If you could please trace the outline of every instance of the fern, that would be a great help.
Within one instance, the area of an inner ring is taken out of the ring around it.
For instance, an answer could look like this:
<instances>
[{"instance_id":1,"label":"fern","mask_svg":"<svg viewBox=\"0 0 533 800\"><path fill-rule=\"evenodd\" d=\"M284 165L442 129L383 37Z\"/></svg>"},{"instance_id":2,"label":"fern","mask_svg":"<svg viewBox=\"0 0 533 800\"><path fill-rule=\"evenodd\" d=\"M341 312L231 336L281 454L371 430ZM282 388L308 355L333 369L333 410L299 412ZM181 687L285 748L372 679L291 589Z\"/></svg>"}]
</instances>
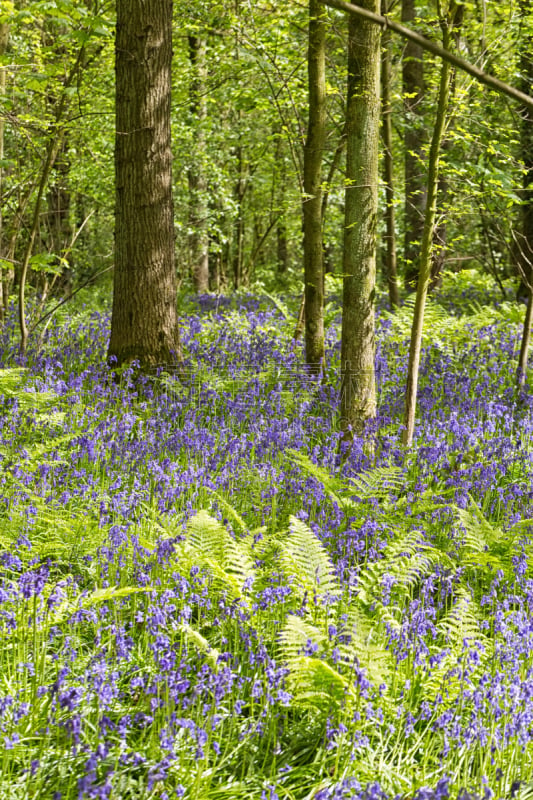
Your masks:
<instances>
[{"instance_id":1,"label":"fern","mask_svg":"<svg viewBox=\"0 0 533 800\"><path fill-rule=\"evenodd\" d=\"M454 513L463 533L463 537L460 557L461 563L472 571L477 579L491 580L496 572L502 570L506 578L511 578L514 574L513 558L519 555L522 550L529 556L532 549L531 541L525 537L523 529L531 526L533 520L522 520L506 531L490 522L483 513L474 499L470 496L470 505L468 509L454 507Z\"/></svg>"},{"instance_id":2,"label":"fern","mask_svg":"<svg viewBox=\"0 0 533 800\"><path fill-rule=\"evenodd\" d=\"M480 625L481 611L468 592L460 587L456 592L456 601L452 607L437 625L437 630L443 639L441 648L435 648L435 653L443 647L448 651L437 667L429 670L419 680L419 690L422 698L431 704L436 701L437 695L445 696L448 707L462 691L461 682L457 674L462 666L460 660L466 651L473 652L472 643L477 642L481 646L476 650L478 659L477 665L470 665L469 679L474 682L484 672L494 653L494 642L486 636Z\"/></svg>"},{"instance_id":3,"label":"fern","mask_svg":"<svg viewBox=\"0 0 533 800\"><path fill-rule=\"evenodd\" d=\"M250 550L251 546L250 537L243 540L235 540L220 522L204 511L200 511L197 515L190 519L187 528L187 537L186 541L192 562L199 566L204 567L210 572L214 580L220 582L235 597L241 598L243 594L243 587L246 582L252 582L255 576L255 572Z\"/></svg>"},{"instance_id":4,"label":"fern","mask_svg":"<svg viewBox=\"0 0 533 800\"><path fill-rule=\"evenodd\" d=\"M402 469L392 466L375 468L347 481L339 477L332 476L326 469L315 464L306 455L291 449L286 451L291 461L296 464L305 472L317 481L332 500L346 513L360 511L361 502L374 498L385 498L392 492L396 492L403 487Z\"/></svg>"},{"instance_id":5,"label":"fern","mask_svg":"<svg viewBox=\"0 0 533 800\"><path fill-rule=\"evenodd\" d=\"M9 399L16 399L22 409L28 409L33 408L39 410L45 408L52 402L57 399L57 395L52 392L35 391L27 382L28 372L27 368L19 367L14 368L4 369L0 369L0 394Z\"/></svg>"},{"instance_id":6,"label":"fern","mask_svg":"<svg viewBox=\"0 0 533 800\"><path fill-rule=\"evenodd\" d=\"M306 648L311 650L323 648L327 643L327 636L318 628L295 615L288 615L279 637L281 658L286 663L289 670L287 686L293 697L293 702L300 705L308 705L316 708L329 710L332 704L340 704L349 696L354 696L354 688L350 681L320 657L304 652Z\"/></svg>"},{"instance_id":7,"label":"fern","mask_svg":"<svg viewBox=\"0 0 533 800\"><path fill-rule=\"evenodd\" d=\"M306 592L309 597L319 599L327 596L338 595L340 591L333 564L324 546L311 530L300 519L290 516L290 531L288 536L281 546L281 566L286 575L293 578L295 590L301 595Z\"/></svg>"},{"instance_id":8,"label":"fern","mask_svg":"<svg viewBox=\"0 0 533 800\"><path fill-rule=\"evenodd\" d=\"M390 575L394 581L395 591L405 598L410 595L423 577L432 574L436 566L440 565L448 569L453 568L454 564L447 554L433 545L422 540L420 532L414 531L402 532L387 545L380 560L366 565L360 572L358 576L358 598L365 606L376 605L387 615L387 611L381 600L382 594L382 582L385 575ZM386 621L392 621L389 615Z\"/></svg>"},{"instance_id":9,"label":"fern","mask_svg":"<svg viewBox=\"0 0 533 800\"><path fill-rule=\"evenodd\" d=\"M349 668L353 668L354 664L364 668L370 681L376 686L385 684L394 668L394 658L392 653L387 647L385 632L382 624L383 616L379 619L372 618L367 614L367 609L360 607L356 601L353 606L344 616L345 620L341 627L340 632L343 642L337 646L341 663Z\"/></svg>"}]
</instances>

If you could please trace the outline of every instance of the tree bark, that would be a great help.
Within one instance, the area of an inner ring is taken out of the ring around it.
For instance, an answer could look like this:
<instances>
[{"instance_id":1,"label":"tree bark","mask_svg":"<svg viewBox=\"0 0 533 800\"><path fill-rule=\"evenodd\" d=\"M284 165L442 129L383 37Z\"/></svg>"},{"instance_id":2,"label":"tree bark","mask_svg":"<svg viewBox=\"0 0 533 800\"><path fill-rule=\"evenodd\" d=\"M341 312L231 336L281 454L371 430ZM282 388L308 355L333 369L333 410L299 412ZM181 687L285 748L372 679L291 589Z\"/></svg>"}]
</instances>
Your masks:
<instances>
[{"instance_id":1,"label":"tree bark","mask_svg":"<svg viewBox=\"0 0 533 800\"><path fill-rule=\"evenodd\" d=\"M309 82L309 114L307 135L304 150L303 244L304 253L305 305L305 347L307 368L313 374L318 374L324 362L324 282L323 274L322 205L322 163L326 132L325 40L326 34L325 8L320 0L309 0L308 78Z\"/></svg>"},{"instance_id":2,"label":"tree bark","mask_svg":"<svg viewBox=\"0 0 533 800\"><path fill-rule=\"evenodd\" d=\"M246 191L246 178L243 159L243 149L240 142L235 149L235 153L237 166L237 177L234 189L234 195L237 214L233 227L233 281L234 289L237 290L241 286L243 278L243 267L245 223L243 203Z\"/></svg>"},{"instance_id":3,"label":"tree bark","mask_svg":"<svg viewBox=\"0 0 533 800\"><path fill-rule=\"evenodd\" d=\"M382 96L382 135L384 147L383 157L386 201L385 215L386 219L386 275L391 309L399 307L399 296L397 278L397 263L394 196L394 164L392 148L392 113L390 97L391 75L391 45L389 32L385 31L382 37L382 72L381 76ZM387 7L383 3L385 12Z\"/></svg>"},{"instance_id":4,"label":"tree bark","mask_svg":"<svg viewBox=\"0 0 533 800\"><path fill-rule=\"evenodd\" d=\"M207 225L208 220L207 185L204 168L205 146L205 133L203 129L207 115L206 100L206 59L205 44L199 36L189 35L188 40L192 77L190 87L190 107L192 116L197 122L192 163L188 172L189 200L189 222L190 226L189 245L191 270L194 288L197 293L205 293L209 291L209 243Z\"/></svg>"},{"instance_id":5,"label":"tree bark","mask_svg":"<svg viewBox=\"0 0 533 800\"><path fill-rule=\"evenodd\" d=\"M523 108L520 131L520 146L524 169L522 189L522 212L520 246L519 250L520 270L523 282L527 290L528 301L524 320L517 376L518 388L523 388L526 380L533 308L533 109ZM520 48L520 61L521 83L524 92L530 93L533 82L533 36L529 33L522 36ZM521 20L525 26L529 23L533 6L532 0L521 0L520 7Z\"/></svg>"},{"instance_id":6,"label":"tree bark","mask_svg":"<svg viewBox=\"0 0 533 800\"><path fill-rule=\"evenodd\" d=\"M4 157L4 116L0 113L0 260L4 257L5 253L4 244L4 234L2 210L3 206L3 169L2 164ZM5 270L0 266L0 327L3 326L5 314L7 311L8 292L7 281L5 277ZM9 25L3 22L0 26L0 56L4 55L6 51L9 39ZM0 103L6 92L6 68L0 65Z\"/></svg>"},{"instance_id":7,"label":"tree bark","mask_svg":"<svg viewBox=\"0 0 533 800\"><path fill-rule=\"evenodd\" d=\"M344 441L348 441L356 434L362 434L368 422L376 417L376 393L374 368L375 346L375 326L374 315L376 268L376 239L378 188L378 158L380 103L380 30L373 23L350 15L348 46L348 83L346 125L347 138L346 151L346 187L343 266L343 307L341 357L342 376L340 406L341 428ZM377 13L380 0L364 0L363 7Z\"/></svg>"},{"instance_id":8,"label":"tree bark","mask_svg":"<svg viewBox=\"0 0 533 800\"><path fill-rule=\"evenodd\" d=\"M116 189L114 291L108 361L120 365L136 359L144 369L171 363L180 357L177 309L177 283L175 263L173 205L172 195L170 115L172 44L172 0L117 0L116 49L116 122L115 167Z\"/></svg>"},{"instance_id":9,"label":"tree bark","mask_svg":"<svg viewBox=\"0 0 533 800\"><path fill-rule=\"evenodd\" d=\"M425 90L424 80L423 51L420 45L411 41L406 42L402 62L402 78L405 116L404 129L404 139L405 159L404 163L405 185L404 230L404 246L403 250L405 285L410 292L416 289L419 266L419 256L424 224L424 218L426 203L426 178L423 166L424 162L423 153L425 138L423 115L423 102ZM402 22L411 23L416 19L416 0L402 0Z\"/></svg>"},{"instance_id":10,"label":"tree bark","mask_svg":"<svg viewBox=\"0 0 533 800\"><path fill-rule=\"evenodd\" d=\"M56 158L52 175L52 180L47 192L47 225L49 233L49 250L57 259L56 263L61 270L61 284L67 295L72 291L72 276L67 257L67 249L73 235L70 217L71 198L69 184L70 161L68 154L68 140L66 134L62 138L61 147Z\"/></svg>"},{"instance_id":11,"label":"tree bark","mask_svg":"<svg viewBox=\"0 0 533 800\"><path fill-rule=\"evenodd\" d=\"M403 441L405 445L410 446L413 438L415 423L417 390L425 307L428 289L431 276L431 259L434 240L439 174L440 151L445 125L450 89L451 68L449 62L442 61L435 122L429 154L427 185L427 202L421 248L417 289L411 333L408 368L405 396L405 405ZM449 42L449 30L447 22L442 22L445 48Z\"/></svg>"}]
</instances>

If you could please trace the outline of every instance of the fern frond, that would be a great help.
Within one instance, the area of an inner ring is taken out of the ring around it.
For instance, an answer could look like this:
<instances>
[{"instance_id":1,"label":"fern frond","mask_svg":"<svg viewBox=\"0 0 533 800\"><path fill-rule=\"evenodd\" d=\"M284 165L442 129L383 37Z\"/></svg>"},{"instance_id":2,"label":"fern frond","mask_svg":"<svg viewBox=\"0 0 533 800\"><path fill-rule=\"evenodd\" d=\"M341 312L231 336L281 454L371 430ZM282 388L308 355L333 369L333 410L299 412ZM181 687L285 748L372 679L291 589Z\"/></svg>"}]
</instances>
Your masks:
<instances>
[{"instance_id":1,"label":"fern frond","mask_svg":"<svg viewBox=\"0 0 533 800\"><path fill-rule=\"evenodd\" d=\"M384 497L403 488L404 482L403 474L400 468L392 466L385 467L377 467L362 473L356 478L350 478L351 487L360 499L364 499L378 497Z\"/></svg>"},{"instance_id":2,"label":"fern frond","mask_svg":"<svg viewBox=\"0 0 533 800\"><path fill-rule=\"evenodd\" d=\"M314 464L308 456L295 450L287 450L292 462L297 464L301 469L316 480L335 503L346 512L357 511L361 502L370 498L380 498L388 496L392 492L397 492L403 485L403 475L401 469L393 466L383 467L378 467L360 474L357 478L351 478L347 481L343 479L332 475L324 468Z\"/></svg>"},{"instance_id":3,"label":"fern frond","mask_svg":"<svg viewBox=\"0 0 533 800\"><path fill-rule=\"evenodd\" d=\"M333 476L325 469L315 464L308 456L293 449L289 449L286 451L291 462L295 463L305 472L319 483L330 498L342 508L346 499L342 495L346 487L344 482Z\"/></svg>"},{"instance_id":4,"label":"fern frond","mask_svg":"<svg viewBox=\"0 0 533 800\"><path fill-rule=\"evenodd\" d=\"M187 543L190 549L191 555L196 565L205 567L210 571L214 578L222 582L231 592L233 596L241 597L244 583L248 580L253 580L255 575L254 565L250 553L250 543L248 539L242 541L234 539L220 522L204 511L199 511L189 522L187 526Z\"/></svg>"},{"instance_id":5,"label":"fern frond","mask_svg":"<svg viewBox=\"0 0 533 800\"><path fill-rule=\"evenodd\" d=\"M481 612L474 600L466 590L460 588L456 593L456 601L451 609L437 625L437 630L443 638L447 653L437 668L429 669L419 683L424 699L431 704L439 694L446 697L448 705L463 691L456 671L460 664L459 660L467 649L472 654L472 643L477 642L481 647L476 650L478 661L477 665L470 664L470 680L475 682L477 677L482 674L493 657L494 643L486 635L480 626Z\"/></svg>"},{"instance_id":6,"label":"fern frond","mask_svg":"<svg viewBox=\"0 0 533 800\"><path fill-rule=\"evenodd\" d=\"M394 667L394 661L392 653L387 649L381 615L374 619L370 618L364 609L353 606L347 614L339 632L344 642L337 646L341 663L350 668L357 664L365 669L369 680L376 686L386 683L389 676Z\"/></svg>"},{"instance_id":7,"label":"fern frond","mask_svg":"<svg viewBox=\"0 0 533 800\"><path fill-rule=\"evenodd\" d=\"M302 593L307 592L311 599L315 596L337 595L340 591L333 563L324 546L307 525L295 517L291 516L289 534L281 546L281 566L286 575L295 579L295 588Z\"/></svg>"},{"instance_id":8,"label":"fern frond","mask_svg":"<svg viewBox=\"0 0 533 800\"><path fill-rule=\"evenodd\" d=\"M286 619L284 627L279 636L281 658L287 665L289 672L286 685L293 696L294 703L327 709L333 703L342 703L349 694L353 695L353 687L348 679L342 675L329 664L320 658L304 652L305 648L320 650L327 641L327 637L320 629L297 616L290 614Z\"/></svg>"},{"instance_id":9,"label":"fern frond","mask_svg":"<svg viewBox=\"0 0 533 800\"><path fill-rule=\"evenodd\" d=\"M321 629L298 616L294 614L288 614L283 628L279 635L280 651L281 658L290 666L294 660L299 657L306 646L310 643L318 648L322 647L327 642L327 636Z\"/></svg>"},{"instance_id":10,"label":"fern frond","mask_svg":"<svg viewBox=\"0 0 533 800\"><path fill-rule=\"evenodd\" d=\"M367 606L377 603L381 606L382 586L383 577L387 574L393 578L396 590L405 595L417 585L423 577L431 574L437 564L450 568L454 566L453 562L445 552L422 540L419 531L406 531L393 538L383 552L382 557L379 561L367 564L358 575L358 599Z\"/></svg>"}]
</instances>

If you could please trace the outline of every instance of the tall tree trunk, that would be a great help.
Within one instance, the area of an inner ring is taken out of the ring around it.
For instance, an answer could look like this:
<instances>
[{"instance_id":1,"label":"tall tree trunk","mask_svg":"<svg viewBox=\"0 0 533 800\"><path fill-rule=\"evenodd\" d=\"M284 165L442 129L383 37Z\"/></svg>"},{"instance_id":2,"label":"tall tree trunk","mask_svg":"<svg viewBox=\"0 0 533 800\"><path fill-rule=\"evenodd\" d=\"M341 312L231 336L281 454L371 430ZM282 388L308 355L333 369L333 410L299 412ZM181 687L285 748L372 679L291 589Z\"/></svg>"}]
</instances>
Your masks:
<instances>
[{"instance_id":1,"label":"tall tree trunk","mask_svg":"<svg viewBox=\"0 0 533 800\"><path fill-rule=\"evenodd\" d=\"M2 164L4 157L4 115L0 113L0 260L5 256L4 237L3 218L2 214L3 204L3 169ZM7 310L8 296L8 289L6 277L6 271L0 266L0 326L3 326L4 318ZM9 37L9 25L3 22L0 26L0 57L4 55L7 48ZM0 104L6 92L6 68L0 65Z\"/></svg>"},{"instance_id":2,"label":"tall tree trunk","mask_svg":"<svg viewBox=\"0 0 533 800\"><path fill-rule=\"evenodd\" d=\"M397 278L397 264L394 197L394 164L392 148L392 113L390 96L391 76L391 39L389 31L385 31L382 36L382 72L381 76L382 96L382 133L384 148L383 156L386 203L385 215L386 219L386 274L390 304L393 309L399 306L399 298ZM387 2L382 2L382 13L388 13Z\"/></svg>"},{"instance_id":3,"label":"tall tree trunk","mask_svg":"<svg viewBox=\"0 0 533 800\"><path fill-rule=\"evenodd\" d=\"M522 280L527 289L528 301L523 328L517 376L518 387L523 387L526 379L533 308L533 111L529 108L523 108L520 135L520 146L524 167L522 197L522 226L519 255ZM520 53L521 89L530 95L533 82L533 34L522 34ZM520 10L523 26L529 31L533 6L532 0L520 0Z\"/></svg>"},{"instance_id":4,"label":"tall tree trunk","mask_svg":"<svg viewBox=\"0 0 533 800\"><path fill-rule=\"evenodd\" d=\"M192 116L197 122L194 138L194 151L191 165L188 172L189 198L189 222L190 226L189 245L191 270L194 288L197 293L205 293L209 291L209 255L207 189L204 160L205 154L205 135L204 126L207 115L206 98L206 79L207 75L205 43L200 36L189 35L188 40L192 77L190 87L190 107Z\"/></svg>"},{"instance_id":5,"label":"tall tree trunk","mask_svg":"<svg viewBox=\"0 0 533 800\"><path fill-rule=\"evenodd\" d=\"M426 178L423 167L423 152L425 141L423 117L423 101L425 92L423 58L423 51L420 45L408 40L405 45L402 62L402 78L405 116L404 135L405 161L404 165L405 175L404 240L404 265L405 286L410 292L416 288L419 268L419 254L423 231L426 202ZM416 0L402 0L402 21L409 24L416 19Z\"/></svg>"},{"instance_id":6,"label":"tall tree trunk","mask_svg":"<svg viewBox=\"0 0 533 800\"><path fill-rule=\"evenodd\" d=\"M61 282L66 294L70 294L72 287L72 276L66 257L66 252L73 235L70 219L70 212L71 198L69 186L69 179L70 163L68 153L68 142L66 134L62 139L61 148L57 156L52 174L52 180L47 192L47 203L48 207L47 224L50 239L49 244L50 251L57 259L57 265L62 269Z\"/></svg>"},{"instance_id":7,"label":"tall tree trunk","mask_svg":"<svg viewBox=\"0 0 533 800\"><path fill-rule=\"evenodd\" d=\"M237 179L235 183L234 193L237 215L234 223L233 242L233 279L234 289L236 290L241 286L243 279L243 264L245 225L243 202L246 191L246 179L243 161L243 149L240 141L235 150L237 165ZM240 112L239 114L239 125L240 123Z\"/></svg>"},{"instance_id":8,"label":"tall tree trunk","mask_svg":"<svg viewBox=\"0 0 533 800\"><path fill-rule=\"evenodd\" d=\"M175 362L180 353L178 325L171 167L172 163L170 121L172 42L172 0L117 0L116 46L116 128L115 161L116 192L114 292L108 360L119 365L138 359L143 368Z\"/></svg>"},{"instance_id":9,"label":"tall tree trunk","mask_svg":"<svg viewBox=\"0 0 533 800\"><path fill-rule=\"evenodd\" d=\"M418 379L425 308L428 289L431 276L431 260L435 227L439 173L440 149L445 127L450 88L451 67L447 61L442 61L435 122L430 146L427 185L427 201L420 257L420 265L411 333L408 368L405 396L405 407L403 441L407 446L411 445L414 433ZM444 48L448 48L450 40L448 22L442 19L443 41Z\"/></svg>"},{"instance_id":10,"label":"tall tree trunk","mask_svg":"<svg viewBox=\"0 0 533 800\"><path fill-rule=\"evenodd\" d=\"M343 307L341 357L342 376L340 406L341 426L344 441L349 441L354 434L361 434L368 422L376 417L376 395L374 366L375 348L375 319L376 241L378 191L378 161L380 98L380 31L377 25L350 14L348 46L348 82L346 124L347 142L343 274ZM379 0L364 0L361 6L375 13L379 13Z\"/></svg>"},{"instance_id":11,"label":"tall tree trunk","mask_svg":"<svg viewBox=\"0 0 533 800\"><path fill-rule=\"evenodd\" d=\"M313 375L319 372L324 360L324 305L322 215L321 211L322 203L322 162L326 131L326 106L325 51L326 27L325 8L320 0L309 0L308 80L309 84L309 114L307 135L304 150L303 238L304 244L305 314L305 346L307 367Z\"/></svg>"},{"instance_id":12,"label":"tall tree trunk","mask_svg":"<svg viewBox=\"0 0 533 800\"><path fill-rule=\"evenodd\" d=\"M442 285L442 271L446 257L447 239L447 223L446 216L443 212L434 231L434 244L432 252L430 282L428 291L431 292ZM454 11L451 39L457 52L459 50L461 30L464 17L464 4L459 4ZM444 204L451 202L449 195L449 185L446 175L439 173L438 194L440 201L440 207L443 208ZM450 77L449 104L453 102L456 85L456 69L452 67ZM441 147L443 154L450 149L450 139L445 139Z\"/></svg>"}]
</instances>

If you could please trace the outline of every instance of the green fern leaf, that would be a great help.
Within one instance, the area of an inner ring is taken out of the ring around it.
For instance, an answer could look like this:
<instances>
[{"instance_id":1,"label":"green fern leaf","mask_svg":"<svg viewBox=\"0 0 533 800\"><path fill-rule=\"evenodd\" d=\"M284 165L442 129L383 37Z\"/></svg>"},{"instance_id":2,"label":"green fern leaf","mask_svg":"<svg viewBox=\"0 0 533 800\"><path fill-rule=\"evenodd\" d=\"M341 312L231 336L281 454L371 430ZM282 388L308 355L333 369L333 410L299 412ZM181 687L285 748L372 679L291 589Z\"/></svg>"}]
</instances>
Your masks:
<instances>
[{"instance_id":1,"label":"green fern leaf","mask_svg":"<svg viewBox=\"0 0 533 800\"><path fill-rule=\"evenodd\" d=\"M295 517L290 516L290 532L281 546L281 566L286 575L295 579L295 590L300 593L307 592L310 598L337 595L340 591L333 564L324 546L307 525Z\"/></svg>"}]
</instances>

